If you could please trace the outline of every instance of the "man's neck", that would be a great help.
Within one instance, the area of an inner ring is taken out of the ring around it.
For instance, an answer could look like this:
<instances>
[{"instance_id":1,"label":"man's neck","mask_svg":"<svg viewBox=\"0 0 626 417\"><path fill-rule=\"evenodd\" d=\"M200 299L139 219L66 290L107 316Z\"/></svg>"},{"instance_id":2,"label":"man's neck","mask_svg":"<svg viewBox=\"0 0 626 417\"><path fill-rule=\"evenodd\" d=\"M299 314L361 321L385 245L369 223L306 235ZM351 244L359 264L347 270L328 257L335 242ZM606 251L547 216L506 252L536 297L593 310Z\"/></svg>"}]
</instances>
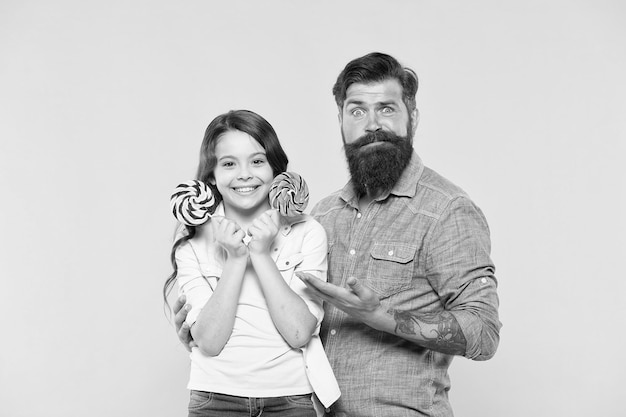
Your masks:
<instances>
[{"instance_id":1,"label":"man's neck","mask_svg":"<svg viewBox=\"0 0 626 417\"><path fill-rule=\"evenodd\" d=\"M358 202L359 209L361 212L365 211L365 210L370 203L382 195L382 191L380 190L373 191L367 190L367 192L359 197Z\"/></svg>"}]
</instances>

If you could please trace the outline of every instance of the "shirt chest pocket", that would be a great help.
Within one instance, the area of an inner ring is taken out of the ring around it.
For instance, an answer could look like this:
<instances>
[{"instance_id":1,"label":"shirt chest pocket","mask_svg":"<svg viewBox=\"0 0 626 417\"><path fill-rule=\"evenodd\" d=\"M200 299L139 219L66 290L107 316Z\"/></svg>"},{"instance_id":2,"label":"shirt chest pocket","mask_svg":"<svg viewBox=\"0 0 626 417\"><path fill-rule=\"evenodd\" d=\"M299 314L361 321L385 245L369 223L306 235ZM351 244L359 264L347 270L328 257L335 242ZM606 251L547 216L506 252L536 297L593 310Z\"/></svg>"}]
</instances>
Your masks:
<instances>
[{"instance_id":1,"label":"shirt chest pocket","mask_svg":"<svg viewBox=\"0 0 626 417\"><path fill-rule=\"evenodd\" d=\"M367 275L367 284L382 297L387 297L406 289L410 288L417 247L403 242L375 242L371 249Z\"/></svg>"},{"instance_id":2,"label":"shirt chest pocket","mask_svg":"<svg viewBox=\"0 0 626 417\"><path fill-rule=\"evenodd\" d=\"M303 262L304 258L303 253L295 253L288 256L282 256L275 262L281 274L287 283L289 284L293 276L295 268Z\"/></svg>"}]
</instances>

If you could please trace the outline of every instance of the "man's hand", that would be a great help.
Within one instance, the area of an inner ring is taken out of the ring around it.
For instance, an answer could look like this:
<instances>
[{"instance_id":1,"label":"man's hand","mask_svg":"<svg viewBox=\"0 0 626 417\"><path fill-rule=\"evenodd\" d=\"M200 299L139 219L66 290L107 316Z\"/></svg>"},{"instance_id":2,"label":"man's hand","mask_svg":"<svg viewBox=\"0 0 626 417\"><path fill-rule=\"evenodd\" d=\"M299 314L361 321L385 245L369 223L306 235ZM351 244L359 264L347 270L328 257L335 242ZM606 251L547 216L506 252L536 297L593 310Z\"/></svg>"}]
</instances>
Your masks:
<instances>
[{"instance_id":1,"label":"man's hand","mask_svg":"<svg viewBox=\"0 0 626 417\"><path fill-rule=\"evenodd\" d=\"M454 316L446 311L429 314L416 315L412 312L392 310L385 312L375 292L352 277L347 280L348 288L344 288L322 281L307 273L296 272L297 276L306 284L308 288L325 301L330 303L354 318L375 329L399 336L424 347L440 352L453 355L465 355L467 342L459 325Z\"/></svg>"},{"instance_id":2,"label":"man's hand","mask_svg":"<svg viewBox=\"0 0 626 417\"><path fill-rule=\"evenodd\" d=\"M351 316L372 327L379 329L381 324L380 320L384 320L385 314L380 302L379 298L374 291L365 285L361 284L356 278L352 277L347 280L348 288L344 288L323 281L310 274L303 272L296 272L296 274L307 286L314 293L322 299Z\"/></svg>"},{"instance_id":3,"label":"man's hand","mask_svg":"<svg viewBox=\"0 0 626 417\"><path fill-rule=\"evenodd\" d=\"M181 342L189 352L191 348L197 346L195 342L192 337L189 326L185 322L190 306L185 304L186 302L186 297L183 295L177 299L173 307L173 310L175 314L175 326L178 337Z\"/></svg>"}]
</instances>

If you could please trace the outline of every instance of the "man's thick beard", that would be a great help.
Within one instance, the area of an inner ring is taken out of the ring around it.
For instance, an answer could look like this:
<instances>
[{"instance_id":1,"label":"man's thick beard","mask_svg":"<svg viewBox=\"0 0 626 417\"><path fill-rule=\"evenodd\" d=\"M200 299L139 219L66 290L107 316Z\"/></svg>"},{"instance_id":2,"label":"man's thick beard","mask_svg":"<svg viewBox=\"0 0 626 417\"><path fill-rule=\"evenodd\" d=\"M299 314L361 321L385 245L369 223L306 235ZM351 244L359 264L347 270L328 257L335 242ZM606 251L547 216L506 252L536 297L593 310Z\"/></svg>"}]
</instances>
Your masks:
<instances>
[{"instance_id":1,"label":"man's thick beard","mask_svg":"<svg viewBox=\"0 0 626 417\"><path fill-rule=\"evenodd\" d=\"M410 128L408 135L403 137L384 131L378 131L366 134L350 144L343 142L352 182L356 193L359 197L368 193L379 194L391 190L398 180L411 159L413 149ZM379 141L388 143L373 146L372 148L360 149L365 145Z\"/></svg>"}]
</instances>

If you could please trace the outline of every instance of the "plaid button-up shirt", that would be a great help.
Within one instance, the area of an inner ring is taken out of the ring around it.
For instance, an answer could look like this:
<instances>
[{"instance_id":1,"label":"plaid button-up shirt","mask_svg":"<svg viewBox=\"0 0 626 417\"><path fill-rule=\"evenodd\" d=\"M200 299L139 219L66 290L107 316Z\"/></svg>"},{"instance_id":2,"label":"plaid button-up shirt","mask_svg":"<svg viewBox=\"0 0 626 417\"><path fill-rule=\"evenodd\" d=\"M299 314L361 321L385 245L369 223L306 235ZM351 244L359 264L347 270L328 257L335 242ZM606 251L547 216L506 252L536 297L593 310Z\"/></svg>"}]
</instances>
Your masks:
<instances>
[{"instance_id":1,"label":"plaid button-up shirt","mask_svg":"<svg viewBox=\"0 0 626 417\"><path fill-rule=\"evenodd\" d=\"M370 204L362 213L358 208L358 199L350 184L318 203L312 213L327 231L329 246L329 282L344 287L349 277L356 277L378 294L385 309L412 312L416 314L446 311L455 316L467 341L466 357L478 360L489 359L495 352L499 339L498 299L496 289L495 268L490 258L490 241L488 225L481 211L461 189L424 165L416 153L393 189ZM333 415L357 417L432 416L453 416L447 394L450 387L448 371L453 356L424 348L395 335L375 330L353 319L326 302L321 336L343 395L333 407Z\"/></svg>"}]
</instances>

